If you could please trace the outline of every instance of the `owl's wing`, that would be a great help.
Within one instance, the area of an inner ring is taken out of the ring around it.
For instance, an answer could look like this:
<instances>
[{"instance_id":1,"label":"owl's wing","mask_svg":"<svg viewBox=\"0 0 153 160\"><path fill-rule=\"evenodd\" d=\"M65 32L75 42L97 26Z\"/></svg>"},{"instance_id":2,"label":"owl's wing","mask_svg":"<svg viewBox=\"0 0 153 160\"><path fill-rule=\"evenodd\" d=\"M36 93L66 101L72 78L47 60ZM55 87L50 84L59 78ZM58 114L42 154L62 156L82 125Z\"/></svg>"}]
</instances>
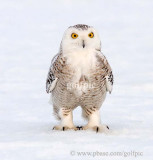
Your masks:
<instances>
[{"instance_id":1,"label":"owl's wing","mask_svg":"<svg viewBox=\"0 0 153 160\"><path fill-rule=\"evenodd\" d=\"M102 53L98 53L97 55L100 59L100 60L103 64L103 69L105 74L106 86L107 91L110 93L112 92L114 79L113 75L112 70L106 58Z\"/></svg>"},{"instance_id":2,"label":"owl's wing","mask_svg":"<svg viewBox=\"0 0 153 160\"><path fill-rule=\"evenodd\" d=\"M57 62L56 61L58 56L58 53L52 60L51 65L49 69L48 75L46 81L46 91L47 93L51 93L55 87L58 79L55 75L53 71L53 64Z\"/></svg>"},{"instance_id":3,"label":"owl's wing","mask_svg":"<svg viewBox=\"0 0 153 160\"><path fill-rule=\"evenodd\" d=\"M113 84L114 78L113 80L113 75L112 70L111 73L110 71L106 77L106 85L107 91L111 94L113 88Z\"/></svg>"}]
</instances>

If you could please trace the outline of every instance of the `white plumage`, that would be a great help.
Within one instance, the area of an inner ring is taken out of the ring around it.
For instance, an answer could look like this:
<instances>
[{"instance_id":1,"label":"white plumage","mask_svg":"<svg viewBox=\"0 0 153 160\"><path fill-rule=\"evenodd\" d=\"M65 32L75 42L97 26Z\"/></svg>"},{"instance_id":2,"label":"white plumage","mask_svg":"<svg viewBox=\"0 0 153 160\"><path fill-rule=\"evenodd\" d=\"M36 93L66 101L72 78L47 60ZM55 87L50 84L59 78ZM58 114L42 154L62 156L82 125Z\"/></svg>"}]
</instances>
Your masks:
<instances>
[{"instance_id":1,"label":"white plumage","mask_svg":"<svg viewBox=\"0 0 153 160\"><path fill-rule=\"evenodd\" d=\"M81 106L82 108L82 116L88 120L88 124L81 129L91 129L102 132L109 128L101 124L99 110L105 98L107 90L111 94L113 83L113 76L111 68L107 61L105 57L101 52L101 44L100 39L96 30L92 27L85 25L74 25L76 26L69 27L64 34L60 48L60 52L56 56L52 62L48 75L46 83L46 89L47 93L51 93L52 102L55 116L60 120L60 125L55 126L54 129L61 130L72 129L76 130L81 127L76 128L73 123L73 119L72 112L76 107Z\"/></svg>"}]
</instances>

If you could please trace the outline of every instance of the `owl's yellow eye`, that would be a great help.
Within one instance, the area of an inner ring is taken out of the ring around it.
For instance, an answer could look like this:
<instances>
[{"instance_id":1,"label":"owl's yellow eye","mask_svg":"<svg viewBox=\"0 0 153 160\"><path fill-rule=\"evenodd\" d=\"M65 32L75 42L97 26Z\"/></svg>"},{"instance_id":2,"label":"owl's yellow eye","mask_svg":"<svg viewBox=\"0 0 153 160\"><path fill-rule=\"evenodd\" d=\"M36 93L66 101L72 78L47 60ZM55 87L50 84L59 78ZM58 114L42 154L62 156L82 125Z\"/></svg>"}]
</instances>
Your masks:
<instances>
[{"instance_id":1,"label":"owl's yellow eye","mask_svg":"<svg viewBox=\"0 0 153 160\"><path fill-rule=\"evenodd\" d=\"M71 36L74 40L75 39L78 37L78 34L74 33L73 32Z\"/></svg>"},{"instance_id":2,"label":"owl's yellow eye","mask_svg":"<svg viewBox=\"0 0 153 160\"><path fill-rule=\"evenodd\" d=\"M93 32L92 32L87 35L91 38L95 37L94 36Z\"/></svg>"}]
</instances>

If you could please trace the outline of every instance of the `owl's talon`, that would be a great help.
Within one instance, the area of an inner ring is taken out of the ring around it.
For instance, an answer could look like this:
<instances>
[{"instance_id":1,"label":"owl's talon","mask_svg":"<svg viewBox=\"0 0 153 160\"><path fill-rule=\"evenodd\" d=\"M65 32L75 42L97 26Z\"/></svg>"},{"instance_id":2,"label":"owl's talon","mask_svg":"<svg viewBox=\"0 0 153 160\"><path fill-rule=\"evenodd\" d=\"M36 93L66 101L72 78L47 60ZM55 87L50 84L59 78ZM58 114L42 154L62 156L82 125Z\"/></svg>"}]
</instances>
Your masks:
<instances>
[{"instance_id":1,"label":"owl's talon","mask_svg":"<svg viewBox=\"0 0 153 160\"><path fill-rule=\"evenodd\" d=\"M80 130L83 130L83 128L84 127L80 126Z\"/></svg>"},{"instance_id":2,"label":"owl's talon","mask_svg":"<svg viewBox=\"0 0 153 160\"><path fill-rule=\"evenodd\" d=\"M96 128L96 133L98 133L99 129L99 127Z\"/></svg>"},{"instance_id":3,"label":"owl's talon","mask_svg":"<svg viewBox=\"0 0 153 160\"><path fill-rule=\"evenodd\" d=\"M79 130L83 130L83 128L84 127L80 126L75 127Z\"/></svg>"},{"instance_id":4,"label":"owl's talon","mask_svg":"<svg viewBox=\"0 0 153 160\"><path fill-rule=\"evenodd\" d=\"M58 125L54 126L52 130L59 130L63 131L70 130L76 130L74 131L78 130L78 128L74 126L74 127L63 126L61 125Z\"/></svg>"},{"instance_id":5,"label":"owl's talon","mask_svg":"<svg viewBox=\"0 0 153 160\"><path fill-rule=\"evenodd\" d=\"M79 130L80 130L80 126L75 127Z\"/></svg>"},{"instance_id":6,"label":"owl's talon","mask_svg":"<svg viewBox=\"0 0 153 160\"><path fill-rule=\"evenodd\" d=\"M87 125L83 127L83 130L87 130L90 129L96 132L97 133L108 133L109 129L110 128L106 125L93 126L89 126Z\"/></svg>"}]
</instances>

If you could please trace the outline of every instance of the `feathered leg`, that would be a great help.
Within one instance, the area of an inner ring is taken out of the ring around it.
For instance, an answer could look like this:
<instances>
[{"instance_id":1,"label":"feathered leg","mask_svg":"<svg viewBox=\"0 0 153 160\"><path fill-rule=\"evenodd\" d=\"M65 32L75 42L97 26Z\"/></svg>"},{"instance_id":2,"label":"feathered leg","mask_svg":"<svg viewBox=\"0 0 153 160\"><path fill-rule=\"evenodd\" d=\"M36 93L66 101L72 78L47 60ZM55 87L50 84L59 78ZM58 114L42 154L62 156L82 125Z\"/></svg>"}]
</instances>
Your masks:
<instances>
[{"instance_id":1,"label":"feathered leg","mask_svg":"<svg viewBox=\"0 0 153 160\"><path fill-rule=\"evenodd\" d=\"M100 113L99 109L94 108L96 107L93 107L89 108L83 108L83 117L88 119L88 121L87 126L86 124L83 128L82 126L83 130L91 129L97 132L107 132L109 129L109 127L105 125L103 125L101 124Z\"/></svg>"},{"instance_id":2,"label":"feathered leg","mask_svg":"<svg viewBox=\"0 0 153 160\"><path fill-rule=\"evenodd\" d=\"M73 117L72 110L69 108L61 108L59 111L58 116L60 117L61 121L60 125L57 125L53 127L53 129L58 130L64 130L62 131L70 129L76 130L78 129L74 126L73 121Z\"/></svg>"}]
</instances>

